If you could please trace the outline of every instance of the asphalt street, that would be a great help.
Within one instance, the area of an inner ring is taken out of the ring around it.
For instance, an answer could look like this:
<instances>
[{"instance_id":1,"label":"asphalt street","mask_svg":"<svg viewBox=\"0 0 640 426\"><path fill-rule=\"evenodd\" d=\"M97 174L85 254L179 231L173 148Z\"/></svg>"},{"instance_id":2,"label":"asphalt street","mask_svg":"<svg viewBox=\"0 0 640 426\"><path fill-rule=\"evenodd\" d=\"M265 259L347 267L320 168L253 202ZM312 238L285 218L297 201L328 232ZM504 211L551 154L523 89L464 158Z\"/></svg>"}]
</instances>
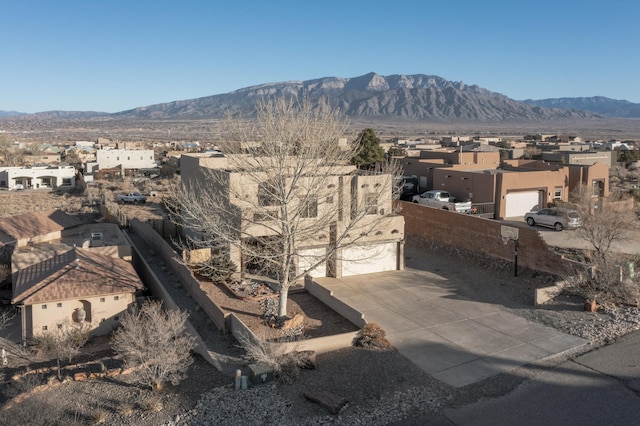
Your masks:
<instances>
[{"instance_id":1,"label":"asphalt street","mask_svg":"<svg viewBox=\"0 0 640 426\"><path fill-rule=\"evenodd\" d=\"M532 379L526 380L509 394L497 398L481 401L470 405L447 409L444 415L436 418L430 417L412 419L404 424L419 425L493 426L500 425L534 426L545 425L581 426L588 425L640 425L640 330L621 338L612 344L589 352L556 366Z\"/></svg>"}]
</instances>

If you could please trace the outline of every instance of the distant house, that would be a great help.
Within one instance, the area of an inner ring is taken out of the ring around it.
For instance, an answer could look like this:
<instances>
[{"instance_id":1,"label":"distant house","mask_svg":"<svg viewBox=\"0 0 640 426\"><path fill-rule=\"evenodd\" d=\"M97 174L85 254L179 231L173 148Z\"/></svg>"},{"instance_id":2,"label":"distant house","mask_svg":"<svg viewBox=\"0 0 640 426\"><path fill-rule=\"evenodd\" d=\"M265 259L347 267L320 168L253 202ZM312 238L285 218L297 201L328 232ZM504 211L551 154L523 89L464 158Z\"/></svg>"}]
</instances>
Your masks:
<instances>
[{"instance_id":1,"label":"distant house","mask_svg":"<svg viewBox=\"0 0 640 426\"><path fill-rule=\"evenodd\" d=\"M23 342L29 341L40 334L63 327L65 323L84 325L96 335L108 334L117 326L119 317L135 300L136 293L140 292L144 287L130 263L121 259L79 248L73 248L65 252L46 259L18 271L13 287L12 303L20 309Z\"/></svg>"},{"instance_id":2,"label":"distant house","mask_svg":"<svg viewBox=\"0 0 640 426\"><path fill-rule=\"evenodd\" d=\"M510 217L521 217L536 206L540 207L558 201L568 201L570 192L579 185L584 185L591 189L594 197L606 197L609 193L609 166L598 161L591 164L563 164L532 160L512 160L500 161L499 152L486 152L430 151L421 153L421 158L409 157L404 159L404 174L418 177L420 191L443 188L459 199L472 201L475 205L492 205L492 217L499 219Z\"/></svg>"},{"instance_id":3,"label":"distant house","mask_svg":"<svg viewBox=\"0 0 640 426\"><path fill-rule=\"evenodd\" d=\"M76 187L77 177L75 168L72 166L67 166L61 165L57 166L10 167L0 168L0 188L5 188L10 190L21 189L38 188L65 189L72 189Z\"/></svg>"},{"instance_id":4,"label":"distant house","mask_svg":"<svg viewBox=\"0 0 640 426\"><path fill-rule=\"evenodd\" d=\"M93 173L105 169L119 169L123 175L129 170L152 169L157 167L157 163L155 160L155 154L153 150L113 149L101 149L96 151L96 162L87 162L85 170L89 173Z\"/></svg>"}]
</instances>

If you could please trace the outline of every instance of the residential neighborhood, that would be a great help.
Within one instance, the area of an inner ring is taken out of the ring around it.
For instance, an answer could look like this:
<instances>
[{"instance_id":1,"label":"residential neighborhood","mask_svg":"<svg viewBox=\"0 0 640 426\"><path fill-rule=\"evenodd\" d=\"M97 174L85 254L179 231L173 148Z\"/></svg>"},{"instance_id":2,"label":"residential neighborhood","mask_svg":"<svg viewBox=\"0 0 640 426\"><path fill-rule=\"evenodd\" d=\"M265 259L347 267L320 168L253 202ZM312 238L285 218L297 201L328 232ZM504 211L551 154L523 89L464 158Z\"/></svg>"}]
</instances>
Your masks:
<instances>
[{"instance_id":1,"label":"residential neighborhood","mask_svg":"<svg viewBox=\"0 0 640 426\"><path fill-rule=\"evenodd\" d=\"M271 381L284 376L279 367L254 360L250 365L223 353L231 340L248 352L262 341L262 333L287 333L268 342L283 356L292 351L284 342L296 336L301 341L293 353L312 353L313 360L349 349L369 324L383 327L383 340L431 385L445 386L454 394L545 360L585 353L591 345L605 344L596 332L554 328L550 321L535 322L536 315L559 294L572 300L571 316L600 315L583 311L582 304L613 306L600 295L592 300L564 290L568 272L595 266L576 251L612 256L587 235L593 211L632 212L637 209L636 168L621 155L621 145L583 141L578 136L548 135L509 137L446 136L437 140L389 138L374 144L382 155L365 167L349 163L348 157L361 148L356 141L341 139L334 154L326 147L324 159L306 152L302 141L285 155L262 144L246 144L242 153L227 151L225 143L209 146L192 143L142 144L80 141L53 151L60 151L45 164L25 155L17 165L19 143L0 155L0 261L5 266L1 291L5 321L0 324L0 344L17 383L25 378L24 361L16 355L30 349L33 357L42 356L41 338L69 332L86 333L105 357L122 360L127 356L116 352L115 336L126 328L132 312L151 301L161 301L165 311L186 312L185 332L194 343L186 349L223 379L239 372L246 379L262 367ZM566 241L582 241L568 247L549 237L554 231L525 220L525 215L557 208L576 209L586 229L558 228ZM524 285L520 316L512 311L494 286L513 286L519 274ZM91 375L71 362L91 350L79 348L64 364L58 356L58 373L78 382ZM321 331L333 328L296 299L298 294L308 295L340 332ZM624 282L637 288L632 261L616 266ZM430 193L446 194L439 204L421 203L419 196ZM103 374L129 374L129 363ZM123 202L128 193L144 198L144 202ZM614 234L611 242L616 252L623 236ZM274 302L270 308L260 302L266 293ZM636 150L633 141L624 141L625 150ZM397 165L396 170L381 168L386 161ZM456 202L470 207L455 209Z\"/></svg>"}]
</instances>

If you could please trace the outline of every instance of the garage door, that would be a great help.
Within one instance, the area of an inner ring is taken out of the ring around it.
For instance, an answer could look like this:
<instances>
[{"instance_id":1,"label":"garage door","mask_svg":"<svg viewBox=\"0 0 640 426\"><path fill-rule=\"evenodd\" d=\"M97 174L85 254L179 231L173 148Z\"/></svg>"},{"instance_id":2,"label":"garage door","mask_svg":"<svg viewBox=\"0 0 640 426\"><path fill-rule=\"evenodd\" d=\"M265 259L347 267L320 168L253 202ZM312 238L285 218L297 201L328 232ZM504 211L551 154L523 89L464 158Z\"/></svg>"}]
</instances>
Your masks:
<instances>
[{"instance_id":1,"label":"garage door","mask_svg":"<svg viewBox=\"0 0 640 426\"><path fill-rule=\"evenodd\" d=\"M307 271L307 273L313 277L326 277L326 261L321 263L320 265L311 270L308 269L326 256L326 248L315 248L313 249L304 249L298 251L298 266L300 272Z\"/></svg>"},{"instance_id":2,"label":"garage door","mask_svg":"<svg viewBox=\"0 0 640 426\"><path fill-rule=\"evenodd\" d=\"M347 276L395 270L397 269L397 243L393 242L374 246L357 247L353 247L343 250L342 257L342 276Z\"/></svg>"},{"instance_id":3,"label":"garage door","mask_svg":"<svg viewBox=\"0 0 640 426\"><path fill-rule=\"evenodd\" d=\"M526 213L532 210L535 206L539 206L540 202L540 191L524 191L522 192L513 192L506 194L505 201L505 217L522 217Z\"/></svg>"}]
</instances>

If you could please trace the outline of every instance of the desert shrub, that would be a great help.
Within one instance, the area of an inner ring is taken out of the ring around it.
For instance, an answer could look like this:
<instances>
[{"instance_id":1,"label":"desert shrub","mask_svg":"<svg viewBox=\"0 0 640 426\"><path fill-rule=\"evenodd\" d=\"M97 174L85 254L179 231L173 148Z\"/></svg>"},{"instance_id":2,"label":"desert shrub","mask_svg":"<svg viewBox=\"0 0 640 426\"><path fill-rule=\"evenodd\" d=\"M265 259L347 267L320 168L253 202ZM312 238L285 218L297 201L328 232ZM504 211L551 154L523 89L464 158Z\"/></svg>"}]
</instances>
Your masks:
<instances>
[{"instance_id":1,"label":"desert shrub","mask_svg":"<svg viewBox=\"0 0 640 426\"><path fill-rule=\"evenodd\" d=\"M387 349L391 348L391 343L387 340L385 331L376 323L367 323L358 333L353 342L354 346L370 349Z\"/></svg>"},{"instance_id":2,"label":"desert shrub","mask_svg":"<svg viewBox=\"0 0 640 426\"><path fill-rule=\"evenodd\" d=\"M213 281L217 281L229 278L238 269L235 263L223 256L219 258L215 256L204 262L196 263L189 266L198 274Z\"/></svg>"},{"instance_id":3,"label":"desert shrub","mask_svg":"<svg viewBox=\"0 0 640 426\"><path fill-rule=\"evenodd\" d=\"M117 352L122 355L127 366L137 370L139 381L142 385L147 385L157 390L161 390L166 381L176 385L184 378L189 367L193 361L190 353L195 345L195 339L187 332L187 312L174 309L164 311L161 302L153 301L147 301L140 307L135 306L121 317L120 322L121 326L114 334L112 338L112 345Z\"/></svg>"},{"instance_id":4,"label":"desert shrub","mask_svg":"<svg viewBox=\"0 0 640 426\"><path fill-rule=\"evenodd\" d=\"M581 271L575 272L565 280L568 284L566 290L571 293L582 297L588 300L595 300L599 303L634 303L640 300L640 277L636 274L630 272L638 268L637 262L630 259L626 259L619 262L591 262L591 267L586 271Z\"/></svg>"},{"instance_id":5,"label":"desert shrub","mask_svg":"<svg viewBox=\"0 0 640 426\"><path fill-rule=\"evenodd\" d=\"M296 381L299 377L301 368L310 368L311 361L308 351L297 351L299 345L298 341L292 338L288 342L289 346L289 352L283 354L279 346L270 343L264 339L251 340L241 337L240 342L246 352L245 357L245 361L249 363L262 364L268 366L273 370L275 378L279 381L286 384L290 384ZM281 337L278 342L283 342Z\"/></svg>"}]
</instances>

